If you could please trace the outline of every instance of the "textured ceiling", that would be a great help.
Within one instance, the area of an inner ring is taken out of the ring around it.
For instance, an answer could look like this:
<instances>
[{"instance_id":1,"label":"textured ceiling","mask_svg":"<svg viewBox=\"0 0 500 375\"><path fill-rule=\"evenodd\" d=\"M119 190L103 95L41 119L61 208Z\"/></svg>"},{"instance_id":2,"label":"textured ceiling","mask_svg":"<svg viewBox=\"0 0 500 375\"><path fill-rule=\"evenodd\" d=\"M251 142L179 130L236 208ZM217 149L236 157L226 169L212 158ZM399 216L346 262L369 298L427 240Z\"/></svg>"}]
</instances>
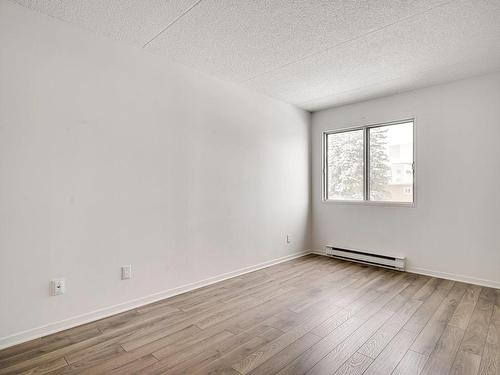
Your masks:
<instances>
[{"instance_id":1,"label":"textured ceiling","mask_svg":"<svg viewBox=\"0 0 500 375\"><path fill-rule=\"evenodd\" d=\"M19 4L118 40L139 46L153 53L164 55L178 62L227 80L235 81L273 97L286 101L308 110L314 110L500 70L500 0L206 0L14 0Z\"/></svg>"}]
</instances>

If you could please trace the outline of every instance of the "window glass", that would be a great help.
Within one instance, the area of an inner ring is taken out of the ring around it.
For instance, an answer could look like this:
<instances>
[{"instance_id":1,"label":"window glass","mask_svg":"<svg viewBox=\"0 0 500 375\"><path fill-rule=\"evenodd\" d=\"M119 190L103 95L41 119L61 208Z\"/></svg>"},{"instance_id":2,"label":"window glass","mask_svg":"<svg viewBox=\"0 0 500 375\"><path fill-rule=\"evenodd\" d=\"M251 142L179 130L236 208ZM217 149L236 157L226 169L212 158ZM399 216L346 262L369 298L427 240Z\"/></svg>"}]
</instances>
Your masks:
<instances>
[{"instance_id":1,"label":"window glass","mask_svg":"<svg viewBox=\"0 0 500 375\"><path fill-rule=\"evenodd\" d=\"M345 132L335 133L327 135L327 177L328 181L327 188L327 199L340 200L363 200L364 191L363 172L364 167L363 156L363 130L357 130Z\"/></svg>"},{"instance_id":2,"label":"window glass","mask_svg":"<svg viewBox=\"0 0 500 375\"><path fill-rule=\"evenodd\" d=\"M378 201L413 202L413 122L377 127L368 129L369 135L369 200Z\"/></svg>"}]
</instances>

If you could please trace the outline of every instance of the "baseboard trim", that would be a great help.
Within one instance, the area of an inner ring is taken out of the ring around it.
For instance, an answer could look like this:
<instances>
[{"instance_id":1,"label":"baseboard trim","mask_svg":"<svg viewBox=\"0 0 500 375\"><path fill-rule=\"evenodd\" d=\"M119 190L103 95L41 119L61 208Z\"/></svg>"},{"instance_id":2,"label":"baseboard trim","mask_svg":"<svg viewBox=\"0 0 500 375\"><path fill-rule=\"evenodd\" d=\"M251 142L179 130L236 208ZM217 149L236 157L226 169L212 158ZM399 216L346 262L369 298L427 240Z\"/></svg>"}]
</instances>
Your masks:
<instances>
[{"instance_id":1,"label":"baseboard trim","mask_svg":"<svg viewBox=\"0 0 500 375\"><path fill-rule=\"evenodd\" d=\"M20 332L0 338L0 350L9 347L71 328L104 318L171 297L238 276L255 271L310 254L310 250L296 253L254 265L199 281L163 291L157 293L86 313L38 327Z\"/></svg>"},{"instance_id":2,"label":"baseboard trim","mask_svg":"<svg viewBox=\"0 0 500 375\"><path fill-rule=\"evenodd\" d=\"M469 276L432 270L418 267L406 267L406 272L447 279L455 281L463 282L476 285L500 289L500 282L489 280L482 279ZM320 255L329 257L326 253L318 250L311 251L312 254Z\"/></svg>"},{"instance_id":3,"label":"baseboard trim","mask_svg":"<svg viewBox=\"0 0 500 375\"><path fill-rule=\"evenodd\" d=\"M420 274L435 277L473 284L481 286L489 287L497 289L500 289L500 282L489 280L482 279L469 276L461 275L450 273L414 267L410 267L405 271L412 273Z\"/></svg>"}]
</instances>

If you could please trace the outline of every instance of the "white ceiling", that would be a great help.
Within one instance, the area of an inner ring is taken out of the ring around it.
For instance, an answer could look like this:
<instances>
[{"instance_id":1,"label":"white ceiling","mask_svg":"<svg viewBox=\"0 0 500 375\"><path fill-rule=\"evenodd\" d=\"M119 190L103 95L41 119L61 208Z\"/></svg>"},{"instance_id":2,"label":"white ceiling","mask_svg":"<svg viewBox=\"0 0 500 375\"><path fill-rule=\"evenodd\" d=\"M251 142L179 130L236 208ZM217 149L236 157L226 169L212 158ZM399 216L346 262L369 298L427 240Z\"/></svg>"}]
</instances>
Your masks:
<instances>
[{"instance_id":1,"label":"white ceiling","mask_svg":"<svg viewBox=\"0 0 500 375\"><path fill-rule=\"evenodd\" d=\"M314 110L500 70L500 0L244 0L14 0L19 4L106 36L138 46L157 54L165 55L178 62L224 79L234 81L308 110Z\"/></svg>"}]
</instances>

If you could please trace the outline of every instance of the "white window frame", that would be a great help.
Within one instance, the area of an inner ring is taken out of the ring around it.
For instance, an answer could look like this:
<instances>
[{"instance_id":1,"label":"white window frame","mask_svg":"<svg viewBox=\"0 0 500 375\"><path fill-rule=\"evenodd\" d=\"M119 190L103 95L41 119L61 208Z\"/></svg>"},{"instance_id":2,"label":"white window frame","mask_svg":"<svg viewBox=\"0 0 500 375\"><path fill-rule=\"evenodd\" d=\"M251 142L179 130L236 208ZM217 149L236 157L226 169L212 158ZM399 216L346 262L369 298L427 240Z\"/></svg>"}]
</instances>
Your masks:
<instances>
[{"instance_id":1,"label":"white window frame","mask_svg":"<svg viewBox=\"0 0 500 375\"><path fill-rule=\"evenodd\" d=\"M322 202L327 203L364 205L379 205L394 206L415 207L417 198L416 191L416 178L417 174L416 163L416 118L411 118L395 121L359 126L338 129L322 132ZM413 181L412 188L413 196L412 202L390 201L378 201L370 200L369 193L369 129L401 124L411 122L413 125ZM327 144L327 139L328 135L355 131L363 130L363 182L364 188L362 200L328 199L328 176L327 159L328 155Z\"/></svg>"}]
</instances>

